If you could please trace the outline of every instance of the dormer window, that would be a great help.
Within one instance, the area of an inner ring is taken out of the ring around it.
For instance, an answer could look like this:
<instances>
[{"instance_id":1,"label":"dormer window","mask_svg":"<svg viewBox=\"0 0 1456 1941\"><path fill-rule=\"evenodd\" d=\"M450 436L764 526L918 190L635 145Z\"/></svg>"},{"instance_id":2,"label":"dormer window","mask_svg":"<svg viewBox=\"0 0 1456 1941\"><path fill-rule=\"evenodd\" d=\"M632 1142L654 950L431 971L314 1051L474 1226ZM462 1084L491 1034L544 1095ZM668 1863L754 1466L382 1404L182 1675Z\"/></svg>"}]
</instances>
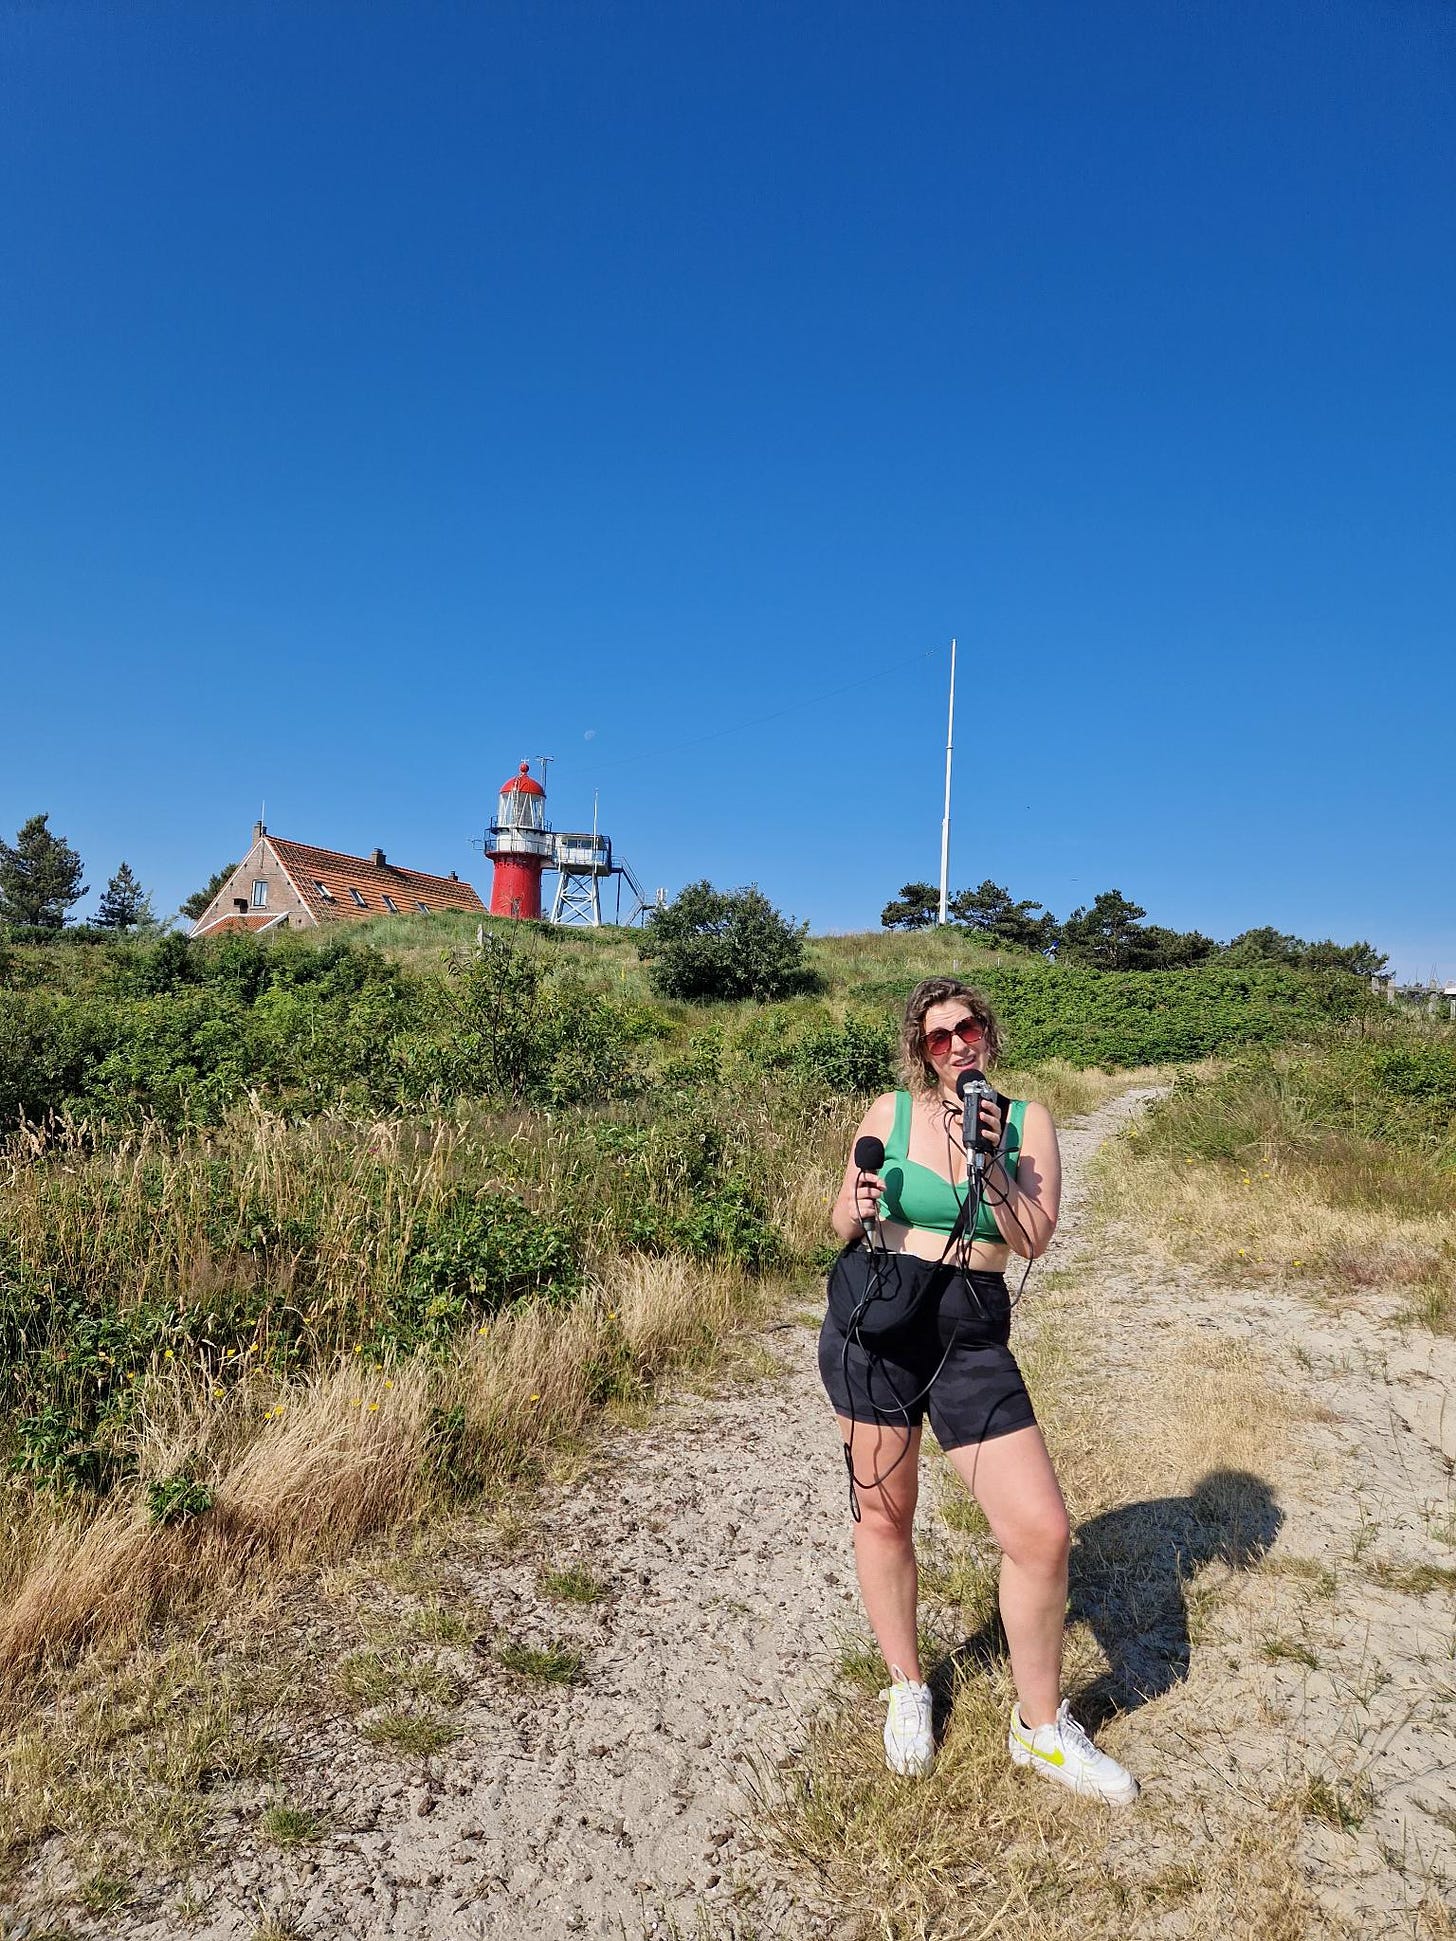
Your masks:
<instances>
[{"instance_id":1,"label":"dormer window","mask_svg":"<svg viewBox=\"0 0 1456 1941\"><path fill-rule=\"evenodd\" d=\"M261 909L267 907L268 893L268 887L266 882L262 880L254 880L252 884L252 906L256 909Z\"/></svg>"},{"instance_id":2,"label":"dormer window","mask_svg":"<svg viewBox=\"0 0 1456 1941\"><path fill-rule=\"evenodd\" d=\"M426 915L430 914L429 906L421 900L416 899L416 907L419 912Z\"/></svg>"},{"instance_id":3,"label":"dormer window","mask_svg":"<svg viewBox=\"0 0 1456 1941\"><path fill-rule=\"evenodd\" d=\"M314 888L323 900L330 901L335 900L331 891L322 880L314 879Z\"/></svg>"},{"instance_id":4,"label":"dormer window","mask_svg":"<svg viewBox=\"0 0 1456 1941\"><path fill-rule=\"evenodd\" d=\"M382 897L382 901L387 910L393 914L398 914L398 907L393 898L388 893L381 893Z\"/></svg>"},{"instance_id":5,"label":"dormer window","mask_svg":"<svg viewBox=\"0 0 1456 1941\"><path fill-rule=\"evenodd\" d=\"M351 898L356 906L363 908L367 908L367 901L361 892L355 887L351 886L349 892Z\"/></svg>"}]
</instances>

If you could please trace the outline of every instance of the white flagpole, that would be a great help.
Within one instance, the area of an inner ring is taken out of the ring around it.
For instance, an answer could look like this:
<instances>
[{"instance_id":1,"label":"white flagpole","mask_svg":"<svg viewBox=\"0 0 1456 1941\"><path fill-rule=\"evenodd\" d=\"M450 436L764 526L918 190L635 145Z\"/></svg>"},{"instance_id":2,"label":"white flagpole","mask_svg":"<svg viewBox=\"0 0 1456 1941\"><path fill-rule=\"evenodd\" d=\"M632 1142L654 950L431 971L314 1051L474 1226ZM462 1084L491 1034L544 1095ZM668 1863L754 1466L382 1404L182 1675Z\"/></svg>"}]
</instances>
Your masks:
<instances>
[{"instance_id":1,"label":"white flagpole","mask_svg":"<svg viewBox=\"0 0 1456 1941\"><path fill-rule=\"evenodd\" d=\"M939 910L938 921L941 926L948 922L948 870L951 794L952 754L956 653L956 642L953 637L951 644L949 703L946 754L944 810L942 826Z\"/></svg>"}]
</instances>

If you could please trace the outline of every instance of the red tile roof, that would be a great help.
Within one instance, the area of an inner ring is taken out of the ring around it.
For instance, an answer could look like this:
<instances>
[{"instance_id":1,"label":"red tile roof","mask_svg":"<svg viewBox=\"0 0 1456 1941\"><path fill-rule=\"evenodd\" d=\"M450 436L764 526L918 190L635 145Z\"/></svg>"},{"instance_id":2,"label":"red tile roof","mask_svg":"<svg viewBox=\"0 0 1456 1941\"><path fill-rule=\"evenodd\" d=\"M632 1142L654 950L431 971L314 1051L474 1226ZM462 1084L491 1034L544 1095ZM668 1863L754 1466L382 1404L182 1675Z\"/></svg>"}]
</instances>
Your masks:
<instances>
[{"instance_id":1,"label":"red tile roof","mask_svg":"<svg viewBox=\"0 0 1456 1941\"><path fill-rule=\"evenodd\" d=\"M263 837L312 914L322 923L343 918L358 920L391 912L384 898L389 896L400 914L418 914L420 910L484 912L485 907L471 885L456 878L436 876L371 859L359 858L267 835Z\"/></svg>"},{"instance_id":2,"label":"red tile roof","mask_svg":"<svg viewBox=\"0 0 1456 1941\"><path fill-rule=\"evenodd\" d=\"M244 912L230 911L195 929L191 934L196 936L245 931L258 932L280 924L286 920L286 912L262 910L250 911Z\"/></svg>"}]
</instances>

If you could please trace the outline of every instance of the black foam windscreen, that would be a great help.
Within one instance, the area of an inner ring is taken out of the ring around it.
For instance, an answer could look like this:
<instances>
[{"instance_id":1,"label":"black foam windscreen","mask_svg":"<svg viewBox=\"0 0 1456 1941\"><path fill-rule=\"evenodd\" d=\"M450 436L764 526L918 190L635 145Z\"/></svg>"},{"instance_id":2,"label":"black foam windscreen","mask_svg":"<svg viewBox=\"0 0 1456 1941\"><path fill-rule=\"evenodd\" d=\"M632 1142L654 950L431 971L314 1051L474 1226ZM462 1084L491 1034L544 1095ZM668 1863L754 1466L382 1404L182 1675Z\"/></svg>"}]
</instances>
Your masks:
<instances>
[{"instance_id":1,"label":"black foam windscreen","mask_svg":"<svg viewBox=\"0 0 1456 1941\"><path fill-rule=\"evenodd\" d=\"M885 1148L882 1140L872 1135L866 1135L858 1139L854 1148L854 1163L859 1170L866 1172L877 1173L885 1158Z\"/></svg>"},{"instance_id":2,"label":"black foam windscreen","mask_svg":"<svg viewBox=\"0 0 1456 1941\"><path fill-rule=\"evenodd\" d=\"M973 1083L984 1082L984 1074L976 1068L968 1068L959 1075L956 1082L957 1094L963 1099L968 1087Z\"/></svg>"}]
</instances>

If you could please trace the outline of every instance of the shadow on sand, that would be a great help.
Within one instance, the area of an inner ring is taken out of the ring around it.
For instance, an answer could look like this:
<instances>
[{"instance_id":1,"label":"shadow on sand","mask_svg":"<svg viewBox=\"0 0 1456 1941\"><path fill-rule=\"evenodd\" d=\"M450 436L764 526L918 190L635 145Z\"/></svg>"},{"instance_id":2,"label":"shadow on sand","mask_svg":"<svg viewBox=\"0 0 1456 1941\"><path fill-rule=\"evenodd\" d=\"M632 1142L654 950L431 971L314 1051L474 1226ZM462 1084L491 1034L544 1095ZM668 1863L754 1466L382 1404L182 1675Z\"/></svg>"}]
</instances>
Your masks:
<instances>
[{"instance_id":1,"label":"shadow on sand","mask_svg":"<svg viewBox=\"0 0 1456 1941\"><path fill-rule=\"evenodd\" d=\"M1128 1504L1088 1520L1075 1530L1071 1556L1068 1622L1089 1625L1110 1669L1071 1696L1078 1716L1091 1732L1115 1714L1129 1712L1169 1691L1188 1676L1191 1652L1185 1589L1197 1572L1218 1561L1239 1570L1256 1566L1272 1546L1284 1519L1268 1482L1245 1470L1214 1470L1203 1477L1188 1496L1170 1496ZM1007 1649L998 1615L948 1653L928 1676L935 1697L937 1737L943 1735L960 1681L1001 1665Z\"/></svg>"}]
</instances>

